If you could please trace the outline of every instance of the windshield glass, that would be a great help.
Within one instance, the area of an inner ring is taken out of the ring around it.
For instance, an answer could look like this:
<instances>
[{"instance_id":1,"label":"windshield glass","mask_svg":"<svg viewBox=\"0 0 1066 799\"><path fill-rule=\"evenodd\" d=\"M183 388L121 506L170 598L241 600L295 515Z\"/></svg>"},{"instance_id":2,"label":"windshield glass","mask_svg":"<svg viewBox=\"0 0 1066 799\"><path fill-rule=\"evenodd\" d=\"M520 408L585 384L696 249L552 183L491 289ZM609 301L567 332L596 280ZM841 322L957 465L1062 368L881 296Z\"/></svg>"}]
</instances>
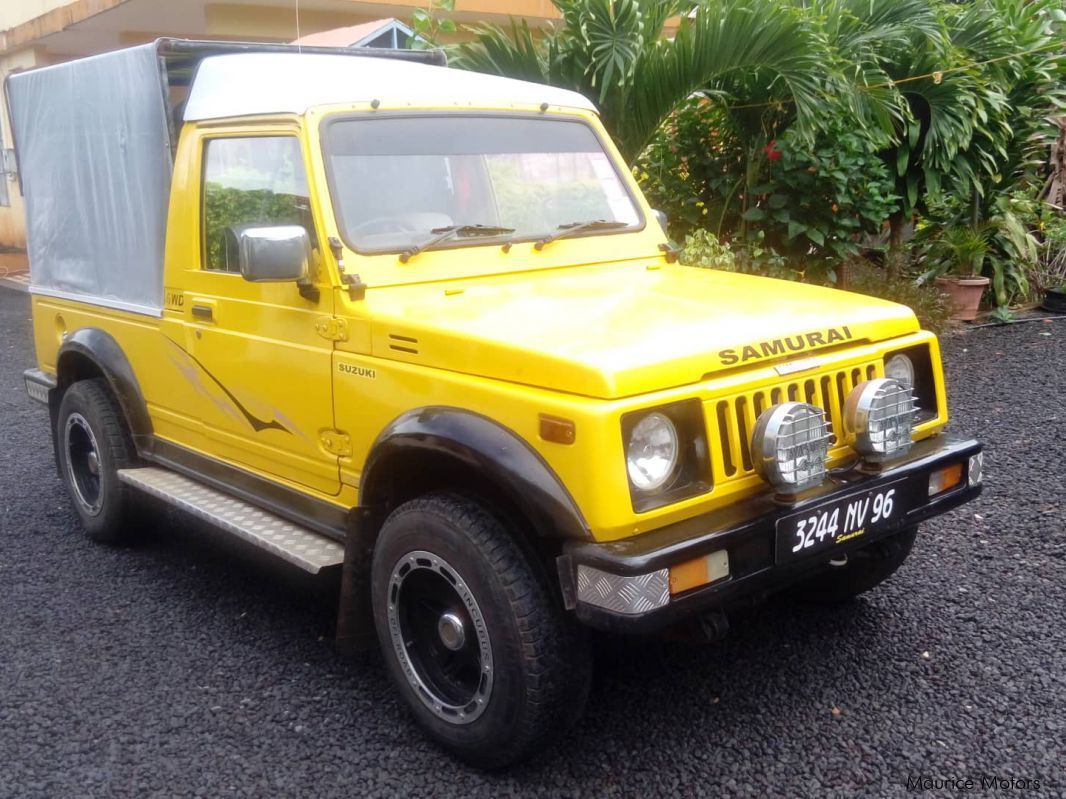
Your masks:
<instances>
[{"instance_id":1,"label":"windshield glass","mask_svg":"<svg viewBox=\"0 0 1066 799\"><path fill-rule=\"evenodd\" d=\"M582 122L547 118L475 116L401 116L337 120L327 126L325 140L331 190L338 225L347 245L360 252L400 252L428 241L448 226L488 226L513 229L514 233L501 233L495 240L537 239L556 232L560 226L602 220L636 228L641 222L640 213L593 130ZM456 236L441 247L494 242L491 236L480 235L472 239Z\"/></svg>"}]
</instances>

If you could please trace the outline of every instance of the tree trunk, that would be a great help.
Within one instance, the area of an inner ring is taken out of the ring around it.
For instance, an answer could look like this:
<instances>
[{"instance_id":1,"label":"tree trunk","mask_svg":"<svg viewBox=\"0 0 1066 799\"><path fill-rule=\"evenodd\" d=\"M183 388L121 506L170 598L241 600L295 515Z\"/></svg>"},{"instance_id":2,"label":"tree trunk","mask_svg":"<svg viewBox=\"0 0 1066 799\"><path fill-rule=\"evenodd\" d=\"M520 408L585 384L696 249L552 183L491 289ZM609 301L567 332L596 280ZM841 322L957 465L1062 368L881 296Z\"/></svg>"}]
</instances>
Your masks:
<instances>
[{"instance_id":1,"label":"tree trunk","mask_svg":"<svg viewBox=\"0 0 1066 799\"><path fill-rule=\"evenodd\" d=\"M899 278L906 264L906 254L903 247L903 235L906 219L900 211L889 216L890 229L888 250L885 262L887 278L893 281Z\"/></svg>"}]
</instances>

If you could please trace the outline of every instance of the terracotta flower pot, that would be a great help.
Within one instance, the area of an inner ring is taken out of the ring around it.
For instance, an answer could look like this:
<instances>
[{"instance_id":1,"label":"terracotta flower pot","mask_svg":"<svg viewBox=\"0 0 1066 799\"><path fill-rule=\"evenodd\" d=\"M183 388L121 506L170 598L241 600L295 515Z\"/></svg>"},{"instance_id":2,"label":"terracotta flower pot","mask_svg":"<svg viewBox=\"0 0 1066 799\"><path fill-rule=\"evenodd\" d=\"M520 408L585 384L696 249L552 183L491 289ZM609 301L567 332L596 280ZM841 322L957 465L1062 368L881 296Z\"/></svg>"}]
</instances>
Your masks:
<instances>
[{"instance_id":1,"label":"terracotta flower pot","mask_svg":"<svg viewBox=\"0 0 1066 799\"><path fill-rule=\"evenodd\" d=\"M937 277L935 282L938 287L949 297L953 313L952 318L963 321L971 321L976 318L978 307L985 288L990 284L990 278L974 276L972 277Z\"/></svg>"}]
</instances>

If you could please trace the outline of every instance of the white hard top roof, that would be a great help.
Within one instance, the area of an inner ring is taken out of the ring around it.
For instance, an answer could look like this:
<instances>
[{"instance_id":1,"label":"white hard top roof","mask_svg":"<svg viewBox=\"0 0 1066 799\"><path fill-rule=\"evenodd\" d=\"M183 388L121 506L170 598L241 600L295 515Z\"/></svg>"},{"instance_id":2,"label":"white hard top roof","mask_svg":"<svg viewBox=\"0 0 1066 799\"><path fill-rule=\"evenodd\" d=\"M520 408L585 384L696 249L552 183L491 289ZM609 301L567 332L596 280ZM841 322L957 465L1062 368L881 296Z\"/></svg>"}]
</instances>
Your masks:
<instances>
[{"instance_id":1,"label":"white hard top roof","mask_svg":"<svg viewBox=\"0 0 1066 799\"><path fill-rule=\"evenodd\" d=\"M464 105L475 106L548 105L596 111L595 106L581 94L540 84L400 60L328 54L296 53L239 53L207 57L200 63L185 107L184 120L193 121L252 115L284 113L304 114L311 106L380 100L383 108Z\"/></svg>"}]
</instances>

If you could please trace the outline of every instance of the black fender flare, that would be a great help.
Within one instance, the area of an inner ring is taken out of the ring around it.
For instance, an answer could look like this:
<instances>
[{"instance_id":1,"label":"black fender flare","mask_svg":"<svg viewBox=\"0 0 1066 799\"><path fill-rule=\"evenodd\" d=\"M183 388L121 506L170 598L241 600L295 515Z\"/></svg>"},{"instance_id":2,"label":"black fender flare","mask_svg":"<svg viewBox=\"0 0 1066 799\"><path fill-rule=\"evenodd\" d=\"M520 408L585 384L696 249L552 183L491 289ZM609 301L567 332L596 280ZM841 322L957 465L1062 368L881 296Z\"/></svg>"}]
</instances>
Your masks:
<instances>
[{"instance_id":1,"label":"black fender flare","mask_svg":"<svg viewBox=\"0 0 1066 799\"><path fill-rule=\"evenodd\" d=\"M456 461L482 475L498 489L525 515L540 536L591 540L591 532L576 503L559 478L540 454L516 433L486 416L462 409L443 406L432 406L409 411L394 420L382 431L372 446L360 482L360 507L373 508L385 493L390 470L387 465L395 459L423 456L441 456Z\"/></svg>"},{"instance_id":2,"label":"black fender flare","mask_svg":"<svg viewBox=\"0 0 1066 799\"><path fill-rule=\"evenodd\" d=\"M87 327L78 329L67 336L58 350L56 365L59 389L65 389L69 382L67 378L72 368L72 362L77 359L87 359L102 373L118 401L137 449L143 452L149 443L153 432L151 420L138 381L127 357L120 346L110 334L98 328Z\"/></svg>"}]
</instances>

